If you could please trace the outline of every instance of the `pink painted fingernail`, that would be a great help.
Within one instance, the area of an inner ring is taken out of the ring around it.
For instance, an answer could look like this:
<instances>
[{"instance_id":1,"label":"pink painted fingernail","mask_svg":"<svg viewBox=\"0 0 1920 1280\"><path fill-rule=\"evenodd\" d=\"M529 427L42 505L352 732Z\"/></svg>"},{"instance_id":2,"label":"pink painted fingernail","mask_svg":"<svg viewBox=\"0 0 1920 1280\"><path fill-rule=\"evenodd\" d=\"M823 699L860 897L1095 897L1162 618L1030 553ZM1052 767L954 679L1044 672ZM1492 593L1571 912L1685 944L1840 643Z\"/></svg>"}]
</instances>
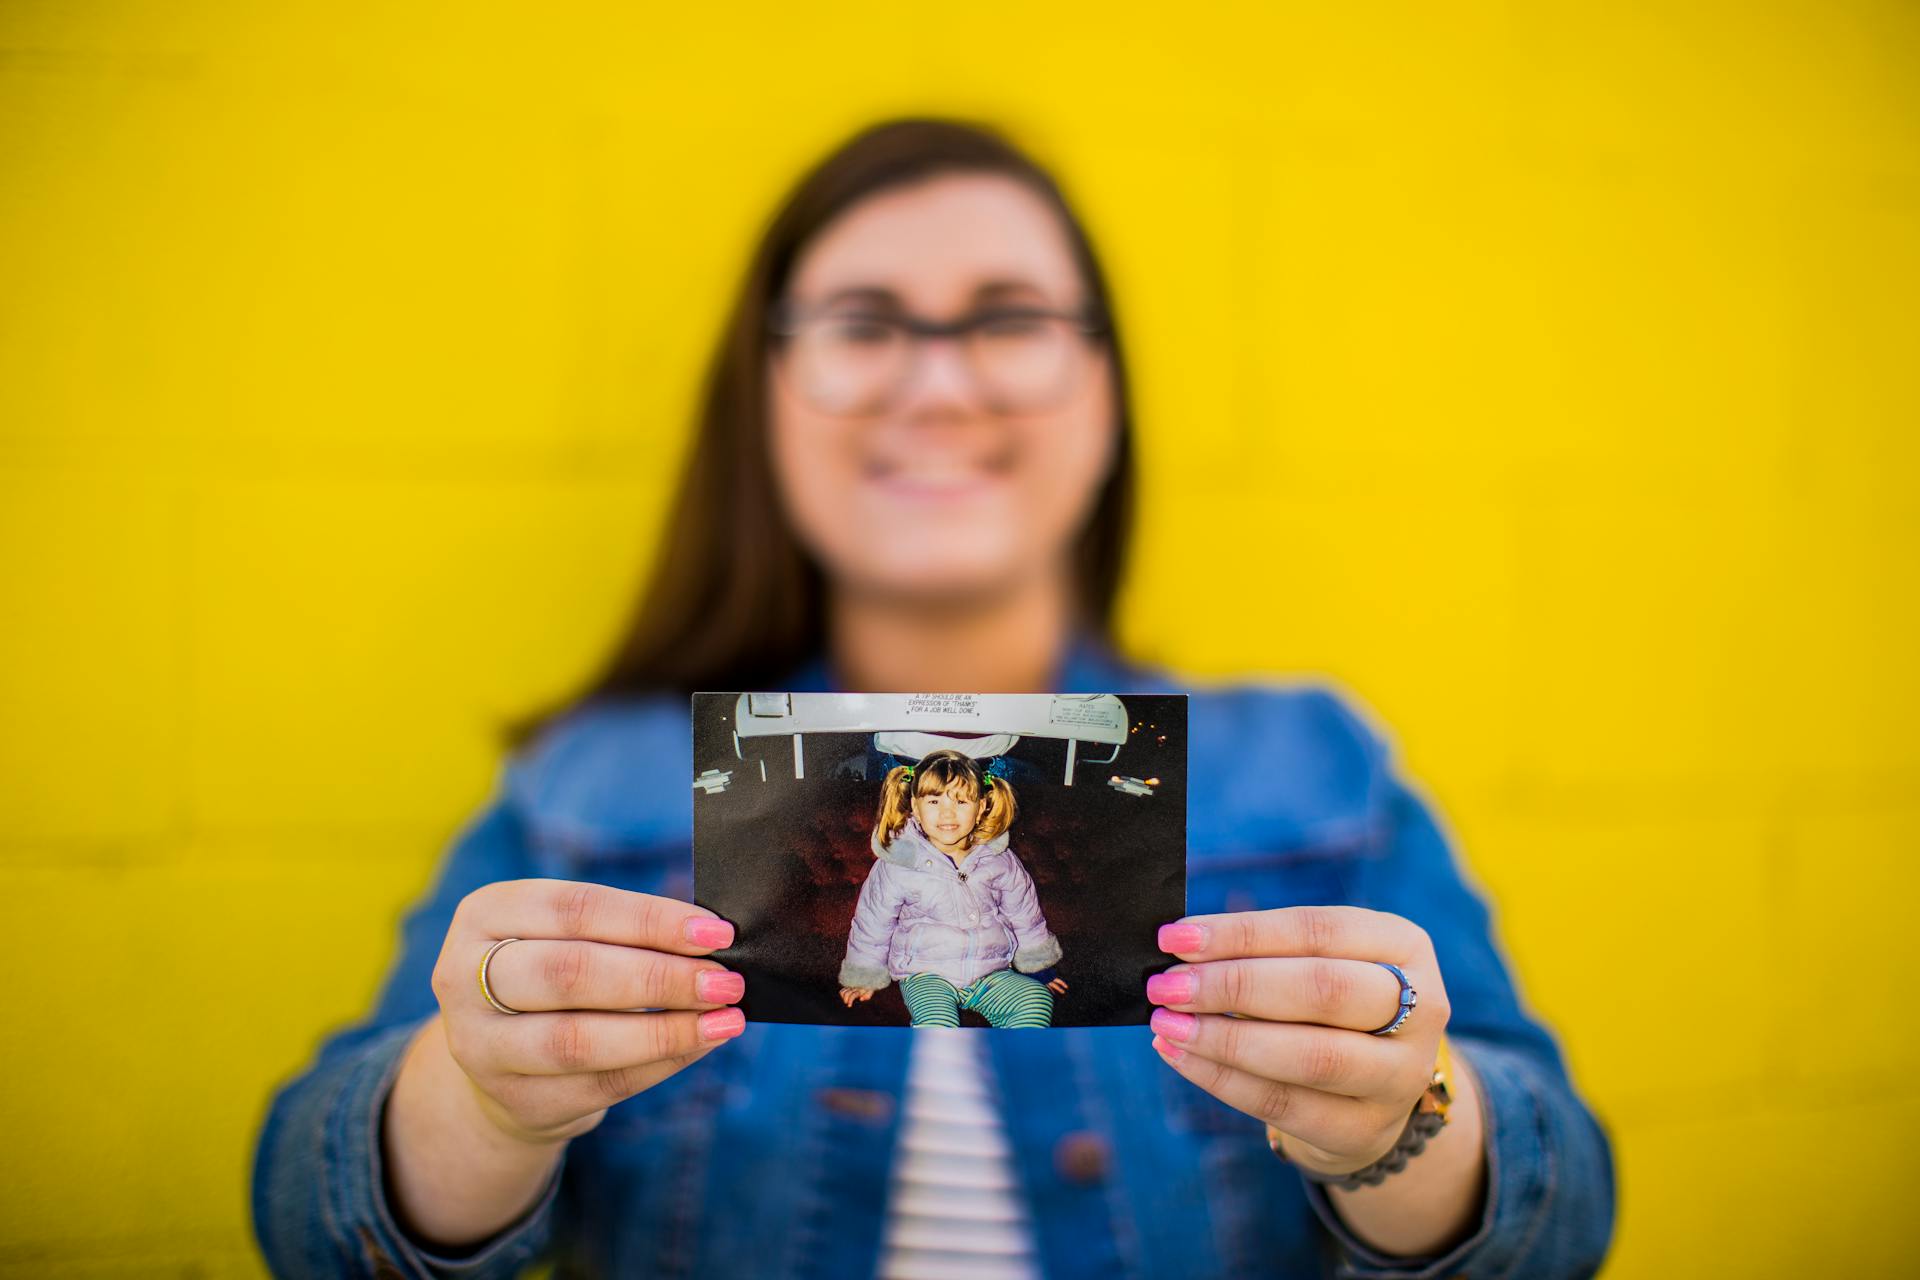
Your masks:
<instances>
[{"instance_id":1,"label":"pink painted fingernail","mask_svg":"<svg viewBox=\"0 0 1920 1280\"><path fill-rule=\"evenodd\" d=\"M1158 945L1161 950L1174 954L1197 953L1205 947L1208 936L1207 927L1195 924L1181 923L1162 926L1158 932Z\"/></svg>"},{"instance_id":2,"label":"pink painted fingernail","mask_svg":"<svg viewBox=\"0 0 1920 1280\"><path fill-rule=\"evenodd\" d=\"M1151 1016L1150 1023L1153 1030L1166 1040L1185 1043L1191 1039L1197 1026L1197 1018L1191 1014L1165 1009L1156 1009Z\"/></svg>"},{"instance_id":3,"label":"pink painted fingernail","mask_svg":"<svg viewBox=\"0 0 1920 1280\"><path fill-rule=\"evenodd\" d=\"M684 934L688 941L697 947L719 949L732 945L735 935L734 926L723 920L710 917L691 917L684 924Z\"/></svg>"},{"instance_id":4,"label":"pink painted fingernail","mask_svg":"<svg viewBox=\"0 0 1920 1280\"><path fill-rule=\"evenodd\" d=\"M1156 1035L1152 1042L1154 1048L1171 1061L1177 1062L1185 1056L1186 1051Z\"/></svg>"},{"instance_id":5,"label":"pink painted fingernail","mask_svg":"<svg viewBox=\"0 0 1920 1280\"><path fill-rule=\"evenodd\" d=\"M738 973L725 970L707 970L699 973L695 979L696 997L702 1002L720 1004L730 1004L744 996L744 977Z\"/></svg>"},{"instance_id":6,"label":"pink painted fingernail","mask_svg":"<svg viewBox=\"0 0 1920 1280\"><path fill-rule=\"evenodd\" d=\"M745 1015L736 1007L711 1011L700 1015L698 1022L700 1035L703 1040L716 1041L732 1038L739 1035L745 1028Z\"/></svg>"},{"instance_id":7,"label":"pink painted fingernail","mask_svg":"<svg viewBox=\"0 0 1920 1280\"><path fill-rule=\"evenodd\" d=\"M1150 1002L1161 1005L1187 1003L1192 1000L1194 993L1194 980L1190 970L1174 969L1148 977L1145 992Z\"/></svg>"}]
</instances>

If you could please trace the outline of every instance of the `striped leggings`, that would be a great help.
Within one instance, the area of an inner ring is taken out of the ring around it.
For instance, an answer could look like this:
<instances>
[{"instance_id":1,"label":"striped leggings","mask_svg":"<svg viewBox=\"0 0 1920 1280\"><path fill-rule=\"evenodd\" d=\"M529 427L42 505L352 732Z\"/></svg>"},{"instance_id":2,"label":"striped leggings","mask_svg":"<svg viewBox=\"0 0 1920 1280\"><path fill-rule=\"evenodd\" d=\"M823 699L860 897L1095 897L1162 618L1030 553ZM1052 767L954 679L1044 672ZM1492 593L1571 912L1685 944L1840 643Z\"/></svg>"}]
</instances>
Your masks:
<instances>
[{"instance_id":1,"label":"striped leggings","mask_svg":"<svg viewBox=\"0 0 1920 1280\"><path fill-rule=\"evenodd\" d=\"M977 1009L995 1028L1044 1028L1050 1026L1054 995L1044 983L1008 968L986 975L964 988L956 988L950 981L933 974L913 974L901 981L901 989L913 1026L958 1027L961 1009Z\"/></svg>"}]
</instances>

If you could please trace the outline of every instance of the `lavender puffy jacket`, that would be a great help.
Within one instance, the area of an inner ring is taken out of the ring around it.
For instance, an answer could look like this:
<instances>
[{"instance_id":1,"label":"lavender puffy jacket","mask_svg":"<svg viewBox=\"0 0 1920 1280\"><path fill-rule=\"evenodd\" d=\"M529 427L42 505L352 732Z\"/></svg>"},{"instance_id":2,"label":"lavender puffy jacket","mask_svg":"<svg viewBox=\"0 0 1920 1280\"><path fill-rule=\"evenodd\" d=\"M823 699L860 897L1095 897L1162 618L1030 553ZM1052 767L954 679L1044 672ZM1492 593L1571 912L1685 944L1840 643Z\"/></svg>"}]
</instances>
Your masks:
<instances>
[{"instance_id":1,"label":"lavender puffy jacket","mask_svg":"<svg viewBox=\"0 0 1920 1280\"><path fill-rule=\"evenodd\" d=\"M881 990L893 980L918 973L934 973L963 988L987 974L1010 967L1029 973L1045 970L1062 958L1061 946L1046 925L1030 875L1009 848L1005 832L971 851L958 867L929 841L916 818L911 817L890 844L881 845L876 834L872 845L876 860L859 896L839 980L843 986Z\"/></svg>"}]
</instances>

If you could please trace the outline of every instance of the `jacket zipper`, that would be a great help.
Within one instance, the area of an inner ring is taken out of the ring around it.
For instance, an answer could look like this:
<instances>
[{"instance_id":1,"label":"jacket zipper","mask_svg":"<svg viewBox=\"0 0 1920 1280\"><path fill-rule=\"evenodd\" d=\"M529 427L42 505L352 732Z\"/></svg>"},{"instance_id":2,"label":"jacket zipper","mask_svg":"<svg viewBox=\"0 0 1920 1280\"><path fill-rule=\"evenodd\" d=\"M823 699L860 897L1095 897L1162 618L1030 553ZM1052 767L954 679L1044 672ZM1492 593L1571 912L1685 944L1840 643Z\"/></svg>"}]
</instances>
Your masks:
<instances>
[{"instance_id":1,"label":"jacket zipper","mask_svg":"<svg viewBox=\"0 0 1920 1280\"><path fill-rule=\"evenodd\" d=\"M974 933L970 927L967 932L967 942L962 959L962 972L971 975L972 959L974 948ZM971 892L966 888L966 874L959 869L958 864L953 864L956 875L962 887L962 895L970 909L972 904ZM967 985L971 986L971 977Z\"/></svg>"}]
</instances>

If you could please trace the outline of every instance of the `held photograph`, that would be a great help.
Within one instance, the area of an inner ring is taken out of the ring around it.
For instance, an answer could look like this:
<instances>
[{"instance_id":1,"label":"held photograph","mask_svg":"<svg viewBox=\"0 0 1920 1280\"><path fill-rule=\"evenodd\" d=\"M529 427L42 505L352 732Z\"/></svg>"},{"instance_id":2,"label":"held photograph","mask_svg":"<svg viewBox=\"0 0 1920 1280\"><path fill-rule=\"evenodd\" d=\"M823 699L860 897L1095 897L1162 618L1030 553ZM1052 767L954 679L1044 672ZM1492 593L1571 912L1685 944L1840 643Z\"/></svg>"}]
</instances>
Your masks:
<instances>
[{"instance_id":1,"label":"held photograph","mask_svg":"<svg viewBox=\"0 0 1920 1280\"><path fill-rule=\"evenodd\" d=\"M1171 959L1155 945L1157 926L1185 912L1187 750L1184 694L912 694L712 692L693 695L694 901L736 926L734 946L717 956L746 977L745 1015L754 1021L1012 1029L1147 1023L1144 980Z\"/></svg>"}]
</instances>

